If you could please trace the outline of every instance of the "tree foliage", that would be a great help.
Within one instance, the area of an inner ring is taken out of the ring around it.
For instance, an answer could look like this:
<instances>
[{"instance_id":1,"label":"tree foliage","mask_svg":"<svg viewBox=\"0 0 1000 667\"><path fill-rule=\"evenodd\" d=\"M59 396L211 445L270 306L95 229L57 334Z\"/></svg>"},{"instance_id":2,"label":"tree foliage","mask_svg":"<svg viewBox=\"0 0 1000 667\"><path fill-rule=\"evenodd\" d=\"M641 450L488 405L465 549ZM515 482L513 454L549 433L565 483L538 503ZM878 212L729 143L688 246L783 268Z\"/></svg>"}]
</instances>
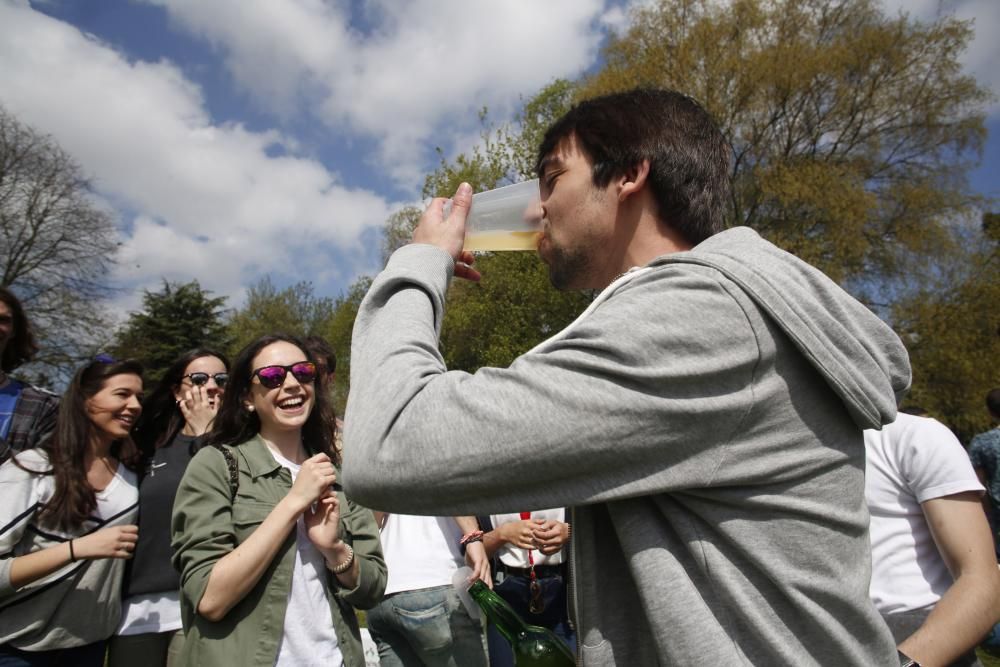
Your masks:
<instances>
[{"instance_id":1,"label":"tree foliage","mask_svg":"<svg viewBox=\"0 0 1000 667\"><path fill-rule=\"evenodd\" d=\"M112 352L117 358L135 358L145 366L145 378L148 383L158 382L168 367L184 352L202 346L224 351L229 347L229 336L223 320L226 297L212 297L210 292L202 289L196 280L182 285L165 281L159 292L144 291L141 310L132 313L125 324L117 333Z\"/></svg>"},{"instance_id":2,"label":"tree foliage","mask_svg":"<svg viewBox=\"0 0 1000 667\"><path fill-rule=\"evenodd\" d=\"M1000 358L1000 319L996 304L1000 303L1000 237L997 233L998 214L984 214L981 235L963 235L958 245L965 250L958 258L946 258L944 263L922 266L923 288L895 303L892 310L895 326L907 345L914 371L913 387L906 400L921 406L954 429L965 443L975 434L991 427L991 421L983 405L986 392L999 386L994 360Z\"/></svg>"},{"instance_id":3,"label":"tree foliage","mask_svg":"<svg viewBox=\"0 0 1000 667\"><path fill-rule=\"evenodd\" d=\"M424 182L423 197L450 196L464 179L478 191L533 177L535 154L544 130L575 101L644 85L678 89L700 101L718 121L734 148L733 193L727 213L728 223L749 226L818 267L889 317L908 345L915 370L910 402L921 404L965 437L986 425L981 396L997 381L989 360L997 357L997 217L985 216L982 232L972 238L964 227L984 203L969 187L966 174L979 158L986 135L983 112L992 95L961 69L959 58L971 39L972 25L944 14L931 23L920 23L903 14L888 16L877 0L656 0L636 5L629 28L608 42L603 69L579 81L556 81L528 100L514 124L484 130L480 146L441 164ZM448 366L472 371L484 365L502 366L569 322L587 303L590 295L553 292L538 258L528 253L484 253L476 261L485 278L478 285L457 281L452 285L440 344ZM383 248L386 255L408 240L422 211L409 208L390 219Z\"/></svg>"},{"instance_id":4,"label":"tree foliage","mask_svg":"<svg viewBox=\"0 0 1000 667\"><path fill-rule=\"evenodd\" d=\"M338 415L343 415L349 389L351 335L359 307L372 282L371 277L361 276L349 287L346 293L336 300L332 316L327 323L323 334L337 355L337 371L333 391L334 406Z\"/></svg>"},{"instance_id":5,"label":"tree foliage","mask_svg":"<svg viewBox=\"0 0 1000 667\"><path fill-rule=\"evenodd\" d=\"M285 333L301 337L323 334L333 316L335 304L331 298L315 296L312 283L303 281L279 290L266 275L249 288L244 305L231 316L228 322L229 335L232 342L231 352L235 355L245 345L263 335Z\"/></svg>"},{"instance_id":6,"label":"tree foliage","mask_svg":"<svg viewBox=\"0 0 1000 667\"><path fill-rule=\"evenodd\" d=\"M20 298L40 338L41 350L36 360L49 371L65 375L99 340L99 333L108 329L101 305L108 292L106 278L117 249L115 226L109 214L96 204L87 181L77 163L49 137L42 135L19 121L4 108L0 106L0 285L11 288Z\"/></svg>"},{"instance_id":7,"label":"tree foliage","mask_svg":"<svg viewBox=\"0 0 1000 667\"><path fill-rule=\"evenodd\" d=\"M734 191L728 216L731 223L750 226L843 283L862 277L853 287L857 293L877 289L877 281L911 269L902 259L914 252L941 252L952 247L947 222L970 212L977 200L967 185L966 172L980 155L985 137L984 107L991 94L960 69L959 58L971 39L972 25L945 15L926 25L904 15L887 16L875 0L736 0L728 4L707 0L660 0L635 12L633 26L606 46L607 66L582 85L578 94L587 97L643 84L678 89L699 100L716 118L735 149Z\"/></svg>"},{"instance_id":8,"label":"tree foliage","mask_svg":"<svg viewBox=\"0 0 1000 667\"><path fill-rule=\"evenodd\" d=\"M450 291L441 336L441 349L449 368L473 371L483 366L506 367L518 356L570 323L590 302L590 294L575 292L558 292L551 287L546 268L535 253L525 252L478 253L476 265L484 277L478 284L455 280ZM569 108L572 87L567 81L555 81L525 104L524 109L512 125L483 131L483 144L467 155L459 155L450 163L443 160L438 170L426 177L424 197L451 196L462 181L469 182L477 192L534 177L533 171L538 143L544 130Z\"/></svg>"}]
</instances>

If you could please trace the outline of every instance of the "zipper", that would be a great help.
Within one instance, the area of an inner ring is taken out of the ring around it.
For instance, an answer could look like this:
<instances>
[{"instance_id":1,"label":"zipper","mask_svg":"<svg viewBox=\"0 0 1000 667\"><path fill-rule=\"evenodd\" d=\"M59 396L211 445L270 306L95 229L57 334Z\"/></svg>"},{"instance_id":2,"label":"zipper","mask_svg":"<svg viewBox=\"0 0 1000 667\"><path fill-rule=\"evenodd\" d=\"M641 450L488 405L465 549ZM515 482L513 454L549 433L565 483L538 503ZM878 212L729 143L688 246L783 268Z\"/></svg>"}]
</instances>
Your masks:
<instances>
[{"instance_id":1,"label":"zipper","mask_svg":"<svg viewBox=\"0 0 1000 667\"><path fill-rule=\"evenodd\" d=\"M580 615L577 605L576 582L577 579L575 571L576 565L576 539L571 538L569 547L570 549L570 555L567 570L568 579L567 586L567 594L569 598L569 604L570 622L574 628L577 639L577 649L575 659L577 665L582 667L582 648L581 625L579 622ZM570 507L571 526L578 526L576 519L576 507ZM575 529L574 531L577 535L579 534Z\"/></svg>"}]
</instances>

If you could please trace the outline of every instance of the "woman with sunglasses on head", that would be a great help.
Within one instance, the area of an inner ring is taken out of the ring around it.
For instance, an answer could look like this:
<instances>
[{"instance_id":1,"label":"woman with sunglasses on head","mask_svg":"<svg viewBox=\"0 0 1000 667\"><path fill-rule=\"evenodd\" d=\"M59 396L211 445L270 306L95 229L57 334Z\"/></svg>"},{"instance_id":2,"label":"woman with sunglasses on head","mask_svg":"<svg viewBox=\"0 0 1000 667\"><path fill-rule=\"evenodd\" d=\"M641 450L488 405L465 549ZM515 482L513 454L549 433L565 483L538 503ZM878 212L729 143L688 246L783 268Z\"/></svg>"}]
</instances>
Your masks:
<instances>
[{"instance_id":1,"label":"woman with sunglasses on head","mask_svg":"<svg viewBox=\"0 0 1000 667\"><path fill-rule=\"evenodd\" d=\"M121 622L109 645L108 667L126 667L136 664L157 666L178 665L183 636L180 609L179 576L170 563L170 519L175 496L182 476L219 409L228 377L226 356L212 350L199 348L186 352L166 370L162 379L144 402L142 415L135 426L134 437L142 456L139 496L139 538L133 558L126 572L124 605Z\"/></svg>"},{"instance_id":2,"label":"woman with sunglasses on head","mask_svg":"<svg viewBox=\"0 0 1000 667\"><path fill-rule=\"evenodd\" d=\"M103 354L77 372L62 398L53 435L40 447L21 452L0 467L0 667L65 665L102 667L106 641L117 626L121 611L121 588L125 562L132 555L138 534L134 523L138 514L136 476L127 466L137 457L129 434L141 412L142 368L136 361L116 362Z\"/></svg>"},{"instance_id":3,"label":"woman with sunglasses on head","mask_svg":"<svg viewBox=\"0 0 1000 667\"><path fill-rule=\"evenodd\" d=\"M385 588L386 572L373 513L346 498L336 482L338 457L333 449L334 421L322 378L299 339L279 335L260 338L242 350L232 366L229 385L206 446L191 461L178 490L172 521L173 562L181 574L181 602L186 634L182 656L184 664L222 665L343 665L363 667L365 663L354 607L368 609L378 602Z\"/></svg>"}]
</instances>

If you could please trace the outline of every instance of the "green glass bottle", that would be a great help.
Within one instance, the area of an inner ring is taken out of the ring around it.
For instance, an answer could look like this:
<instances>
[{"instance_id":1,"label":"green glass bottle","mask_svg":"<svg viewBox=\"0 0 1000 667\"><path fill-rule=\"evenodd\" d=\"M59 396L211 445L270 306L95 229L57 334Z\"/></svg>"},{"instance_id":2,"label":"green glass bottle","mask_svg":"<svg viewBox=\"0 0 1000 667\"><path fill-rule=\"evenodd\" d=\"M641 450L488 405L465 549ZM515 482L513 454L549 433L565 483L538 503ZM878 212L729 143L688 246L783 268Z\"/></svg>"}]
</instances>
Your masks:
<instances>
[{"instance_id":1,"label":"green glass bottle","mask_svg":"<svg viewBox=\"0 0 1000 667\"><path fill-rule=\"evenodd\" d=\"M469 588L469 593L483 611L488 619L510 643L512 648L516 667L574 667L575 659L566 644L548 629L528 624L496 593L488 588L482 581L477 580Z\"/></svg>"}]
</instances>

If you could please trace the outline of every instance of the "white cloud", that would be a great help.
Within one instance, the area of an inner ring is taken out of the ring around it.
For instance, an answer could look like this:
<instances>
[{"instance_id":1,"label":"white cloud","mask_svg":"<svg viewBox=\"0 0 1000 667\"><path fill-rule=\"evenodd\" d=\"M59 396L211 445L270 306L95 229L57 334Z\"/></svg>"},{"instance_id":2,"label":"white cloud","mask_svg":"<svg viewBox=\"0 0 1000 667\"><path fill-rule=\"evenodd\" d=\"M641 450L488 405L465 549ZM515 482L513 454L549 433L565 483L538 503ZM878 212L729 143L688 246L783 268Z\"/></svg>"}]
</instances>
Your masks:
<instances>
[{"instance_id":1,"label":"white cloud","mask_svg":"<svg viewBox=\"0 0 1000 667\"><path fill-rule=\"evenodd\" d=\"M286 0L281 3L241 0L146 0L164 7L177 23L206 38L224 50L231 73L263 106L280 115L292 114L306 91L316 103L312 108L328 126L362 132L378 140L378 164L409 188L424 171L427 148L448 143L452 137L467 131L479 107L488 106L494 117L504 118L518 107L520 95L530 96L555 77L574 77L594 62L603 34L604 0L507 0L495 3L448 0L375 1L365 4L363 20L374 27L364 35L352 24L348 1Z\"/></svg>"},{"instance_id":2,"label":"white cloud","mask_svg":"<svg viewBox=\"0 0 1000 667\"><path fill-rule=\"evenodd\" d=\"M891 14L904 12L916 19L923 21L932 21L942 15L952 15L956 18L965 21L973 21L974 37L966 50L959 59L966 71L974 76L982 84L989 88L997 97L990 110L992 114L1000 111L1000 70L996 65L1000 60L1000 3L995 0L884 0L886 10Z\"/></svg>"},{"instance_id":3,"label":"white cloud","mask_svg":"<svg viewBox=\"0 0 1000 667\"><path fill-rule=\"evenodd\" d=\"M105 198L137 215L124 239L117 278L131 285L156 288L161 276L185 281L195 277L219 294L237 295L246 283L268 271L299 280L330 272L330 257L339 255L335 248L354 249L363 230L382 224L393 207L373 192L345 189L337 176L316 160L294 156L270 157L267 150L276 146L293 147L295 142L275 131L253 132L238 124L214 125L206 111L201 91L171 63L130 62L110 47L68 25L32 10L24 1L0 0L0 101L22 121L51 136L80 162ZM341 281L345 284L355 275L349 272Z\"/></svg>"}]
</instances>

